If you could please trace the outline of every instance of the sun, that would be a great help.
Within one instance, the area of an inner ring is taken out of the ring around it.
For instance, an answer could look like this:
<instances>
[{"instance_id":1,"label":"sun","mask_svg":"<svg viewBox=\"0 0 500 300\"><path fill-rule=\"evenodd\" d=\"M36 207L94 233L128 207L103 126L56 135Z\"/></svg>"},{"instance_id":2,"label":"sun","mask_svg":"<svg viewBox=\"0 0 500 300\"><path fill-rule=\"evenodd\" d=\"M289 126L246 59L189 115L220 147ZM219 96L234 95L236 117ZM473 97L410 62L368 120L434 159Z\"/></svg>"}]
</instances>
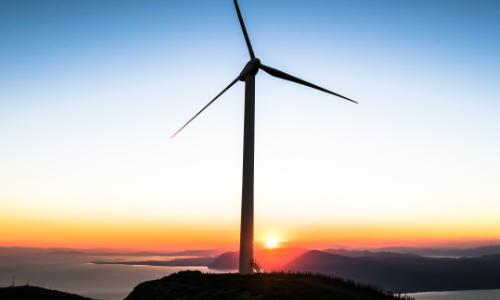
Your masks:
<instances>
[{"instance_id":1,"label":"sun","mask_svg":"<svg viewBox=\"0 0 500 300\"><path fill-rule=\"evenodd\" d=\"M268 236L265 241L265 247L269 249L273 249L278 247L280 242L278 238L274 236Z\"/></svg>"}]
</instances>

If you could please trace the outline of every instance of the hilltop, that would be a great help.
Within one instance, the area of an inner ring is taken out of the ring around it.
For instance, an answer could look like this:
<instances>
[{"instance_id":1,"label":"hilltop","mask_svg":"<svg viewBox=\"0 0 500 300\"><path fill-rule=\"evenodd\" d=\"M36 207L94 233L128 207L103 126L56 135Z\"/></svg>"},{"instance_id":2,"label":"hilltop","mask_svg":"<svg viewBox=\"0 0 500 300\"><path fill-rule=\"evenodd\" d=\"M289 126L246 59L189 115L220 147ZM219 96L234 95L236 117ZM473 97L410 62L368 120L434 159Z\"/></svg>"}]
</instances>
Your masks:
<instances>
[{"instance_id":1,"label":"hilltop","mask_svg":"<svg viewBox=\"0 0 500 300\"><path fill-rule=\"evenodd\" d=\"M74 294L53 290L43 288L39 287L31 286L25 285L27 286L21 286L0 288L0 299L5 300L65 300L92 300L92 299L81 296Z\"/></svg>"},{"instance_id":2,"label":"hilltop","mask_svg":"<svg viewBox=\"0 0 500 300\"><path fill-rule=\"evenodd\" d=\"M309 300L335 299L340 300L381 300L402 299L395 296L389 295L371 287L357 284L353 282L321 275L293 273L265 273L249 275L231 274L209 274L196 271L183 271L157 280L149 281L139 284L124 300L167 300L186 299L221 300L228 299L235 300L242 299L251 300L255 299L294 300L298 299Z\"/></svg>"}]
</instances>

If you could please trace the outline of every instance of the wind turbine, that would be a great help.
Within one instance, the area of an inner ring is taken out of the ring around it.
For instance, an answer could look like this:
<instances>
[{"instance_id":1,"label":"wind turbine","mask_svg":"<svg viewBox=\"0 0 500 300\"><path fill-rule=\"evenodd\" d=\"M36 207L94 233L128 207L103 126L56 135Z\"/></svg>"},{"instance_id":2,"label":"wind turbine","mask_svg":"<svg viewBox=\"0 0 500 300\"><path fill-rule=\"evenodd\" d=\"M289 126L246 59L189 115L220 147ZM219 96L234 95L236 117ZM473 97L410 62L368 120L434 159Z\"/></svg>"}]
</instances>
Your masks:
<instances>
[{"instance_id":1,"label":"wind turbine","mask_svg":"<svg viewBox=\"0 0 500 300\"><path fill-rule=\"evenodd\" d=\"M242 192L241 221L240 234L239 269L239 274L249 274L253 273L255 264L253 252L254 222L254 149L255 99L255 77L259 70L263 70L272 76L307 86L319 90L355 103L357 102L346 97L276 69L263 64L255 55L243 20L237 0L233 0L239 21L249 53L250 59L244 67L240 74L226 87L178 130L171 136L173 138L209 106L238 81L245 81L244 134L243 161Z\"/></svg>"}]
</instances>

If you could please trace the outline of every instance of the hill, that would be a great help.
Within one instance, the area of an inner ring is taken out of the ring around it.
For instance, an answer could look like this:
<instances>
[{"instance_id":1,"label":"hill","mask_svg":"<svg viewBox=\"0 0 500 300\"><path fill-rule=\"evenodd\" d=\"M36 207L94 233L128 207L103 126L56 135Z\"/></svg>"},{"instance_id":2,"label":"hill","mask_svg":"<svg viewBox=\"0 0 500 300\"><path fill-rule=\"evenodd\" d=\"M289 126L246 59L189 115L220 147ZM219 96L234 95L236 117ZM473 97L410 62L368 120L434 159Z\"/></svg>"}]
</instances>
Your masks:
<instances>
[{"instance_id":1,"label":"hill","mask_svg":"<svg viewBox=\"0 0 500 300\"><path fill-rule=\"evenodd\" d=\"M234 270L238 269L239 260L238 253L239 252L225 252L217 257L214 261L207 265L209 269L218 270Z\"/></svg>"},{"instance_id":2,"label":"hill","mask_svg":"<svg viewBox=\"0 0 500 300\"><path fill-rule=\"evenodd\" d=\"M320 275L283 273L265 273L249 275L231 274L205 274L198 271L184 271L156 280L144 282L138 285L124 300L168 300L185 299L221 300L228 299L235 300L242 299L251 300L255 299L294 300L298 299L307 300L337 299L342 300L381 300L400 299L370 287L356 284L352 282Z\"/></svg>"},{"instance_id":3,"label":"hill","mask_svg":"<svg viewBox=\"0 0 500 300\"><path fill-rule=\"evenodd\" d=\"M437 258L423 257L411 254L399 254L391 253L359 257L350 257L319 251L310 251L293 260L287 265L287 269L302 272L316 272L349 279L362 283L375 285L387 290L402 292L435 291L478 289L500 289L500 255L493 255L474 258Z\"/></svg>"},{"instance_id":4,"label":"hill","mask_svg":"<svg viewBox=\"0 0 500 300\"><path fill-rule=\"evenodd\" d=\"M92 300L92 299L77 295L64 292L37 287L31 286L18 286L14 287L10 287L0 288L0 299L5 300L69 300Z\"/></svg>"}]
</instances>

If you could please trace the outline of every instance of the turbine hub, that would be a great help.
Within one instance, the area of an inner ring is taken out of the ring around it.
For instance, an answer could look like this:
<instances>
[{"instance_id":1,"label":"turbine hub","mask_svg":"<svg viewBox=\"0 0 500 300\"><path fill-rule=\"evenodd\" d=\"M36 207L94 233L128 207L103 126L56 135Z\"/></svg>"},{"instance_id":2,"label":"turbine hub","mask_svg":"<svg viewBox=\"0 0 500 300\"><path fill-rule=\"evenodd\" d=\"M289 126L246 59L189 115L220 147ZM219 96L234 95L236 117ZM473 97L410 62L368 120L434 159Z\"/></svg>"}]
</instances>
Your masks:
<instances>
[{"instance_id":1,"label":"turbine hub","mask_svg":"<svg viewBox=\"0 0 500 300\"><path fill-rule=\"evenodd\" d=\"M245 77L249 75L251 75L255 76L257 73L261 65L261 63L260 59L256 58L252 59L245 65L239 76L239 80L241 81L245 81Z\"/></svg>"}]
</instances>

